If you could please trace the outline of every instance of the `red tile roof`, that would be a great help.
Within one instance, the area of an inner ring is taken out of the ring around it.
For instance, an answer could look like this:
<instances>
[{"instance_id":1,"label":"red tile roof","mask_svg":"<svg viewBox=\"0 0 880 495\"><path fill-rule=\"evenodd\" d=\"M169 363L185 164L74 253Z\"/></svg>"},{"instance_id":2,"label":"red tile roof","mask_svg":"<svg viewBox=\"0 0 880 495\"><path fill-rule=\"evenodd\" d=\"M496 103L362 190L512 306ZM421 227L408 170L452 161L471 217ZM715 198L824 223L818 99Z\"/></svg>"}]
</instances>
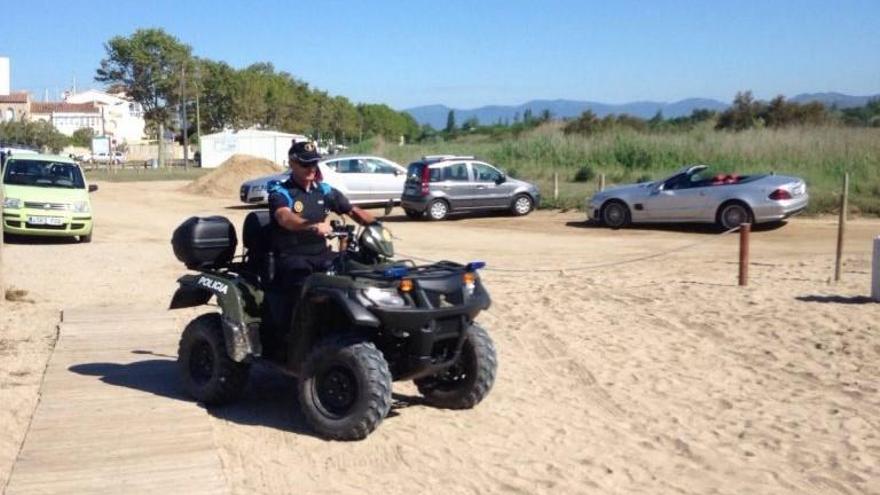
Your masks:
<instances>
[{"instance_id":1,"label":"red tile roof","mask_svg":"<svg viewBox=\"0 0 880 495\"><path fill-rule=\"evenodd\" d=\"M62 102L31 102L31 114L67 113L100 113L99 109L92 103L87 103L77 104Z\"/></svg>"},{"instance_id":2,"label":"red tile roof","mask_svg":"<svg viewBox=\"0 0 880 495\"><path fill-rule=\"evenodd\" d=\"M18 93L12 93L8 95L0 95L0 103L28 103L28 93L24 92L20 92Z\"/></svg>"}]
</instances>

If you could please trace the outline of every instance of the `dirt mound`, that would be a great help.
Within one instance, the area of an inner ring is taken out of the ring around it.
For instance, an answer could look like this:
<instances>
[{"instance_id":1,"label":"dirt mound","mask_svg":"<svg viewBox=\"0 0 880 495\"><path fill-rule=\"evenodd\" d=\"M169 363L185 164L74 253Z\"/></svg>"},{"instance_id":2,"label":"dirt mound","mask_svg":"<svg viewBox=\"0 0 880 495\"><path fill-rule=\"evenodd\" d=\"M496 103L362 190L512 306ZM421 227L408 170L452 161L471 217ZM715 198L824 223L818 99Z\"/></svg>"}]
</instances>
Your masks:
<instances>
[{"instance_id":1,"label":"dirt mound","mask_svg":"<svg viewBox=\"0 0 880 495\"><path fill-rule=\"evenodd\" d=\"M191 182L181 189L185 192L205 196L233 198L237 198L242 182L262 176L278 173L283 170L269 160L248 155L236 154L225 161L215 170Z\"/></svg>"}]
</instances>

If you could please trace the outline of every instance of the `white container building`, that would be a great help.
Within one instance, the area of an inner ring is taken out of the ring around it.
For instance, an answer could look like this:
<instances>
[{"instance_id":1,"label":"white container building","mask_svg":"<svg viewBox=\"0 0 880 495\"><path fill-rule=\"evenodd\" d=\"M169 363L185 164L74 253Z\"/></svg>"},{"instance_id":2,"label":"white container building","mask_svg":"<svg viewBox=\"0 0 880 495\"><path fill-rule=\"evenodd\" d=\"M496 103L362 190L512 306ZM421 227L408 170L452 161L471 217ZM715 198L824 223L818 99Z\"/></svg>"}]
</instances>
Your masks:
<instances>
[{"instance_id":1,"label":"white container building","mask_svg":"<svg viewBox=\"0 0 880 495\"><path fill-rule=\"evenodd\" d=\"M207 168L216 168L234 154L245 154L267 159L282 167L287 167L287 153L293 141L304 141L309 139L305 136L274 131L255 130L249 129L236 132L228 131L201 136L199 145L201 153L201 166Z\"/></svg>"}]
</instances>

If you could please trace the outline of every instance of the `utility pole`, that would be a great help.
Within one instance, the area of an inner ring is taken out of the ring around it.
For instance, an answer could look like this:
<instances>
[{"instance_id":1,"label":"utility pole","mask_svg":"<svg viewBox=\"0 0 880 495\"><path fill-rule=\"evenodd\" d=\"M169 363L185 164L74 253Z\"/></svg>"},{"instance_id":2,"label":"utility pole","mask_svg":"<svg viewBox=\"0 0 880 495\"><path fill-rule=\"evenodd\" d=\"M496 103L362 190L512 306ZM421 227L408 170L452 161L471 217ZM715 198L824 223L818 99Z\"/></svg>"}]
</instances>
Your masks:
<instances>
[{"instance_id":1,"label":"utility pole","mask_svg":"<svg viewBox=\"0 0 880 495\"><path fill-rule=\"evenodd\" d=\"M181 121L183 141L184 165L184 169L188 171L188 144L187 127L188 127L186 111L185 88L185 64L182 64L181 69L180 99L181 103L181 110L182 114Z\"/></svg>"}]
</instances>

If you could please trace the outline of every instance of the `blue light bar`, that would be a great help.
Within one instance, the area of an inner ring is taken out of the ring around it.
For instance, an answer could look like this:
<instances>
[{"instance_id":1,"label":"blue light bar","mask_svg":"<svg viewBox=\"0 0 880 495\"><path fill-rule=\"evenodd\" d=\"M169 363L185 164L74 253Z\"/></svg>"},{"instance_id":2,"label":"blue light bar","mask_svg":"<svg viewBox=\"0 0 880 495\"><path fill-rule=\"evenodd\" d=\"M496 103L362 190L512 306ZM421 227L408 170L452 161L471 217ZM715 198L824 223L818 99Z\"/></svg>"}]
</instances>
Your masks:
<instances>
[{"instance_id":1,"label":"blue light bar","mask_svg":"<svg viewBox=\"0 0 880 495\"><path fill-rule=\"evenodd\" d=\"M390 278L401 278L407 275L409 271L408 267L402 266L398 266L389 268L383 271L383 276Z\"/></svg>"},{"instance_id":2,"label":"blue light bar","mask_svg":"<svg viewBox=\"0 0 880 495\"><path fill-rule=\"evenodd\" d=\"M482 261L472 261L466 265L466 270L469 271L475 271L484 268L486 265L486 263Z\"/></svg>"}]
</instances>

